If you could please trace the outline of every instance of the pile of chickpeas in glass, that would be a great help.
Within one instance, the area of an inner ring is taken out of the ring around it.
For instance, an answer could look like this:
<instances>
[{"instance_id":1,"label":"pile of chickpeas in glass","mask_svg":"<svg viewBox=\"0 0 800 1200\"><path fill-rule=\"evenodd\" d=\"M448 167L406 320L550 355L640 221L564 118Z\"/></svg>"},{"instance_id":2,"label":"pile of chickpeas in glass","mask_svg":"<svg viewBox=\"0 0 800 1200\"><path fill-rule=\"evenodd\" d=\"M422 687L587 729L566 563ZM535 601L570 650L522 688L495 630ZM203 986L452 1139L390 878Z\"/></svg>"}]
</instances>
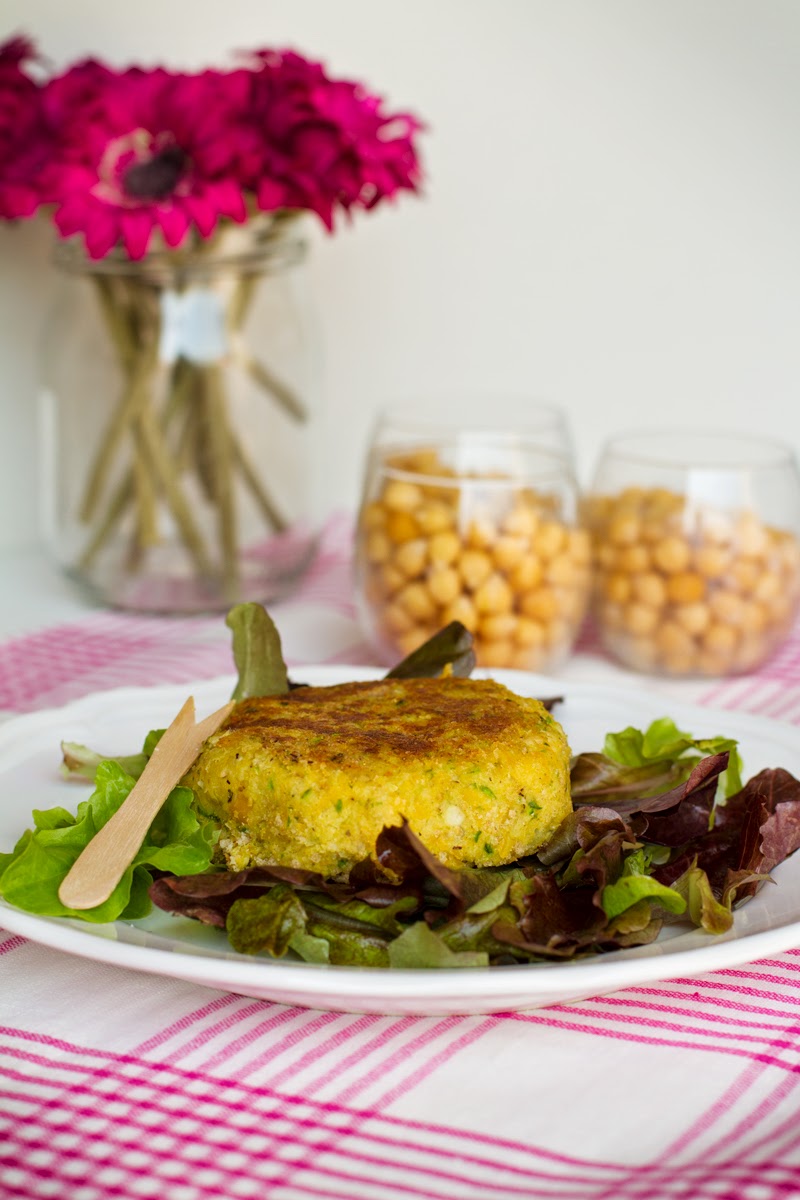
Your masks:
<instances>
[{"instance_id":1,"label":"pile of chickpeas in glass","mask_svg":"<svg viewBox=\"0 0 800 1200\"><path fill-rule=\"evenodd\" d=\"M628 487L614 495L593 495L584 500L579 521L556 497L498 476L457 474L442 463L434 449L387 456L360 511L355 557L362 613L374 639L388 659L405 656L450 621L459 620L474 636L478 665L546 671L561 662L573 647L590 603L603 647L623 665L643 672L681 676L719 676L752 670L766 659L787 636L800 605L800 544L793 534L769 526L753 512L732 513L707 503L693 506L684 495L659 487Z\"/></svg>"},{"instance_id":2,"label":"pile of chickpeas in glass","mask_svg":"<svg viewBox=\"0 0 800 1200\"><path fill-rule=\"evenodd\" d=\"M474 635L478 665L541 670L553 666L569 652L588 608L591 578L591 552L588 532L562 513L559 500L498 474L457 474L441 461L434 449L386 456L359 516L356 559L363 616L387 658L407 655L446 624L457 619Z\"/></svg>"},{"instance_id":3,"label":"pile of chickpeas in glass","mask_svg":"<svg viewBox=\"0 0 800 1200\"><path fill-rule=\"evenodd\" d=\"M752 670L771 655L790 630L800 599L800 545L793 535L767 525L752 511L730 512L707 503L694 505L684 496L662 488L629 487L615 495L588 497L583 508L594 546L594 609L603 646L626 665L641 671L674 675L718 676Z\"/></svg>"}]
</instances>

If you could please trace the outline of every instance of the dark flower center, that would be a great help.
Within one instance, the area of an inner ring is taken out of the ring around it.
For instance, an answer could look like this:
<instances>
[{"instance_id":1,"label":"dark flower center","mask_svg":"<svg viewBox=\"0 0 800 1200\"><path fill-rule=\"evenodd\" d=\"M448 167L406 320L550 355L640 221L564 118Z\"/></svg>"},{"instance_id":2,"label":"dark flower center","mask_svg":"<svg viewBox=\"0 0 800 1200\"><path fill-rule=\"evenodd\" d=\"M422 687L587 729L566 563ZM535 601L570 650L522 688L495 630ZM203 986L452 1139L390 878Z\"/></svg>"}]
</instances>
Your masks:
<instances>
[{"instance_id":1,"label":"dark flower center","mask_svg":"<svg viewBox=\"0 0 800 1200\"><path fill-rule=\"evenodd\" d=\"M147 160L135 162L125 169L122 182L124 191L130 198L140 200L163 200L173 193L187 164L187 155L178 145L169 145L158 151Z\"/></svg>"}]
</instances>

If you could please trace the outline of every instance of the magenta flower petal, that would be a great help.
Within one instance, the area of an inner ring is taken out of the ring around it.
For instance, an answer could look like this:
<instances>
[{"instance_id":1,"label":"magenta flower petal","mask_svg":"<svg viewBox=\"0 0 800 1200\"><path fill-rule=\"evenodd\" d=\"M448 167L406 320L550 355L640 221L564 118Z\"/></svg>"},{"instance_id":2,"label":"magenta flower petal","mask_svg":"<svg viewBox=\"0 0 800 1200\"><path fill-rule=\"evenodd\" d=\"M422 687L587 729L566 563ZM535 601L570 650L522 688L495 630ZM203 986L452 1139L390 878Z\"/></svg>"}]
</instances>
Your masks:
<instances>
[{"instance_id":1,"label":"magenta flower petal","mask_svg":"<svg viewBox=\"0 0 800 1200\"><path fill-rule=\"evenodd\" d=\"M131 260L138 260L145 257L155 224L153 210L143 209L133 209L121 213L119 218L121 226L123 244Z\"/></svg>"},{"instance_id":2,"label":"magenta flower petal","mask_svg":"<svg viewBox=\"0 0 800 1200\"><path fill-rule=\"evenodd\" d=\"M115 214L110 210L98 205L95 210L93 218L85 232L85 241L87 252L92 260L102 259L115 247L118 242L120 232Z\"/></svg>"},{"instance_id":3,"label":"magenta flower petal","mask_svg":"<svg viewBox=\"0 0 800 1200\"><path fill-rule=\"evenodd\" d=\"M186 211L178 203L158 211L158 219L166 244L172 248L178 247L183 241L187 235L191 226L191 221Z\"/></svg>"}]
</instances>

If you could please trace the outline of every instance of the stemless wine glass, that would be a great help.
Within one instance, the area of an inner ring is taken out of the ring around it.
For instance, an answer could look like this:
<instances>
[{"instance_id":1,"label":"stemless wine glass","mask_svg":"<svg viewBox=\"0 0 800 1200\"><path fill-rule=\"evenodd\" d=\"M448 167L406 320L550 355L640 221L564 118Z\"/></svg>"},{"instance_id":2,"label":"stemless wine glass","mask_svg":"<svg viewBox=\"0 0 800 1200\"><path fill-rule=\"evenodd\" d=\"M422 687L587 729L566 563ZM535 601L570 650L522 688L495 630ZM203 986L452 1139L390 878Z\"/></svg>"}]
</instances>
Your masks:
<instances>
[{"instance_id":1,"label":"stemless wine glass","mask_svg":"<svg viewBox=\"0 0 800 1200\"><path fill-rule=\"evenodd\" d=\"M587 532L580 527L578 497L567 425L558 410L539 407L540 428L506 427L490 419L452 424L411 413L388 414L378 423L369 452L356 537L356 587L361 618L368 634L386 663L395 663L448 623L457 619L473 633L478 665L546 670L558 664L571 649L588 605L590 585L590 547Z\"/></svg>"},{"instance_id":2,"label":"stemless wine glass","mask_svg":"<svg viewBox=\"0 0 800 1200\"><path fill-rule=\"evenodd\" d=\"M584 509L594 548L595 580L593 608L603 646L624 665L640 671L677 676L720 676L753 670L768 659L790 632L800 601L800 472L791 448L765 437L693 430L663 430L612 437L601 454Z\"/></svg>"}]
</instances>

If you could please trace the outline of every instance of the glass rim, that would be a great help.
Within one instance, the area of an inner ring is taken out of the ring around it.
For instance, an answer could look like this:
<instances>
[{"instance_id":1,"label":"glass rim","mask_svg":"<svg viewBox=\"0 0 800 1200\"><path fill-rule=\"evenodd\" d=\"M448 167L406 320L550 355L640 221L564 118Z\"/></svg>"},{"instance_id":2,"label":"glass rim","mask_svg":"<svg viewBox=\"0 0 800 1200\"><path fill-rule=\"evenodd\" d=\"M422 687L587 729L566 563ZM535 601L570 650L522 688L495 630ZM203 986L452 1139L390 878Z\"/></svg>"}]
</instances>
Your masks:
<instances>
[{"instance_id":1,"label":"glass rim","mask_svg":"<svg viewBox=\"0 0 800 1200\"><path fill-rule=\"evenodd\" d=\"M222 272L234 272L241 275L256 275L298 264L305 258L309 243L302 237L275 234L264 238L248 248L233 252L217 251L207 248L155 250L135 261L119 251L113 251L101 259L90 259L80 239L73 237L57 243L53 256L54 263L63 273L82 276L137 277L157 284L201 280Z\"/></svg>"},{"instance_id":2,"label":"glass rim","mask_svg":"<svg viewBox=\"0 0 800 1200\"><path fill-rule=\"evenodd\" d=\"M371 452L368 474L414 484L421 487L456 488L472 485L483 488L537 487L550 481L564 483L577 490L577 475L569 458L556 451L552 451L537 445L535 449L536 453L545 464L543 469L519 470L502 475L487 475L466 471L449 475L432 474L390 465L381 456L379 448L375 447Z\"/></svg>"},{"instance_id":3,"label":"glass rim","mask_svg":"<svg viewBox=\"0 0 800 1200\"><path fill-rule=\"evenodd\" d=\"M719 471L726 470L761 470L796 464L796 453L788 442L766 435L731 430L722 432L708 428L700 429L689 427L662 427L627 431L608 438L602 446L597 465L614 460L666 469ZM726 446L733 449L741 447L741 455L727 459L714 450ZM684 449L681 454L665 448L665 443L672 443L679 438ZM691 447L698 448L699 442L706 452L698 456L691 453Z\"/></svg>"}]
</instances>

